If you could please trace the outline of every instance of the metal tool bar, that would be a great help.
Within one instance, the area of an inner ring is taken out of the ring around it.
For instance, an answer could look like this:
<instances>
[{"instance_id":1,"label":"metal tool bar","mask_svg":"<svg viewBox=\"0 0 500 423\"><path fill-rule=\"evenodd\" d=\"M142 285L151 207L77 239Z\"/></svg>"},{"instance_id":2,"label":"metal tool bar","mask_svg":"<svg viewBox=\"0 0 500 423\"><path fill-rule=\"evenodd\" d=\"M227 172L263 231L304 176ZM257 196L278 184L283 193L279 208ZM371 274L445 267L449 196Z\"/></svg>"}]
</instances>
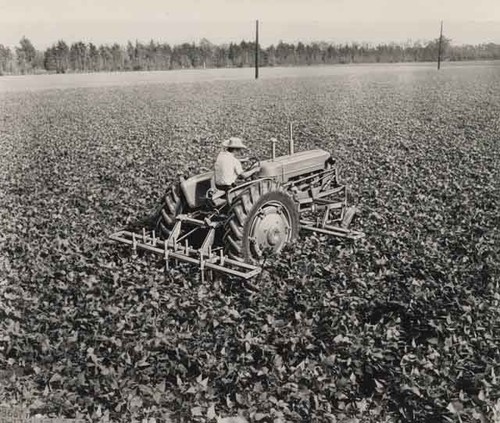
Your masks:
<instances>
[{"instance_id":1,"label":"metal tool bar","mask_svg":"<svg viewBox=\"0 0 500 423\"><path fill-rule=\"evenodd\" d=\"M326 225L322 227L317 226L315 222L300 220L300 228L308 231L315 232L328 235L342 238L353 239L359 239L364 237L365 235L364 233L357 231L351 230L336 226Z\"/></svg>"},{"instance_id":2,"label":"metal tool bar","mask_svg":"<svg viewBox=\"0 0 500 423\"><path fill-rule=\"evenodd\" d=\"M301 214L304 213L315 213L319 211L324 211L328 210L332 211L336 211L338 216L340 210L340 215L342 216L343 215L343 211L345 207L344 203L333 203L321 205L316 205L315 203L311 203L305 207L300 207L299 211ZM337 217L333 220L337 220L341 218Z\"/></svg>"},{"instance_id":3,"label":"metal tool bar","mask_svg":"<svg viewBox=\"0 0 500 423\"><path fill-rule=\"evenodd\" d=\"M110 236L111 240L125 244L135 246L136 249L141 249L152 252L168 259L172 259L187 262L193 264L200 265L200 251L186 246L176 246L175 248L169 244L156 238L156 247L153 243L153 238L148 235L143 236L127 231L119 231ZM206 254L208 250L207 246L201 257L204 269L209 269L245 279L249 279L259 274L262 270L260 267L230 259L222 255L221 259L221 256L212 252L211 255ZM206 259L203 258L207 255Z\"/></svg>"},{"instance_id":4,"label":"metal tool bar","mask_svg":"<svg viewBox=\"0 0 500 423\"><path fill-rule=\"evenodd\" d=\"M326 199L326 197L340 193L342 191L343 187L339 187L334 189L327 192L323 192L319 193L316 197L307 197L299 200L300 205L301 204L305 204L310 203L317 202L317 200L334 202L331 200Z\"/></svg>"},{"instance_id":5,"label":"metal tool bar","mask_svg":"<svg viewBox=\"0 0 500 423\"><path fill-rule=\"evenodd\" d=\"M180 221L184 223L200 226L206 226L206 222L202 220L196 219L189 217L186 215L179 215L178 217L177 215L177 220Z\"/></svg>"},{"instance_id":6,"label":"metal tool bar","mask_svg":"<svg viewBox=\"0 0 500 423\"><path fill-rule=\"evenodd\" d=\"M231 259L230 259L226 257L224 261L226 263L232 264L233 265L238 266L245 269L251 270L256 268L258 266L255 266L251 264L246 263Z\"/></svg>"},{"instance_id":7,"label":"metal tool bar","mask_svg":"<svg viewBox=\"0 0 500 423\"><path fill-rule=\"evenodd\" d=\"M126 237L132 233L125 231L121 231L111 235L109 238L112 240L123 243L128 245L132 245L133 241ZM146 250L164 256L165 250L164 248L159 248L147 243L144 243L136 241L136 248ZM198 263L198 259L193 258L188 255L183 253L178 252L184 250L181 246L181 249L176 252L172 251L169 251L169 257L178 259L192 263ZM158 245L164 244L162 241L158 241Z\"/></svg>"},{"instance_id":8,"label":"metal tool bar","mask_svg":"<svg viewBox=\"0 0 500 423\"><path fill-rule=\"evenodd\" d=\"M213 270L239 277L247 280L256 276L263 270L259 267L255 267L253 270L249 270L244 272L234 269L228 268L222 265L216 264L215 263L205 262L205 267ZM227 263L227 260L224 262Z\"/></svg>"}]
</instances>

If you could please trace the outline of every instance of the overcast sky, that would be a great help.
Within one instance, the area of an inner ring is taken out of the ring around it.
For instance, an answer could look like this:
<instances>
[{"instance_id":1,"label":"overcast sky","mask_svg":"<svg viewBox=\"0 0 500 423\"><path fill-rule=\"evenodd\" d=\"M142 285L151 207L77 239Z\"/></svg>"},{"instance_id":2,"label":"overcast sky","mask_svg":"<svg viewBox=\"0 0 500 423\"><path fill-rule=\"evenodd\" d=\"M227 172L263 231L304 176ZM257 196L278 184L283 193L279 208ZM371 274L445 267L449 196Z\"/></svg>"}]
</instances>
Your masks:
<instances>
[{"instance_id":1,"label":"overcast sky","mask_svg":"<svg viewBox=\"0 0 500 423\"><path fill-rule=\"evenodd\" d=\"M198 42L202 37L217 43L254 39L254 19L259 19L261 23L260 37L262 45L266 46L282 40L290 42L305 41L352 42L403 42L409 40L428 40L438 36L439 20L444 20L446 36L452 39L455 44L491 42L500 43L500 0L177 0L0 0L0 44L14 46L23 35L29 38L37 48L45 48L60 39L70 42L81 40L100 44L117 42L123 44L128 40L148 41L152 39L173 44L184 42Z\"/></svg>"}]
</instances>

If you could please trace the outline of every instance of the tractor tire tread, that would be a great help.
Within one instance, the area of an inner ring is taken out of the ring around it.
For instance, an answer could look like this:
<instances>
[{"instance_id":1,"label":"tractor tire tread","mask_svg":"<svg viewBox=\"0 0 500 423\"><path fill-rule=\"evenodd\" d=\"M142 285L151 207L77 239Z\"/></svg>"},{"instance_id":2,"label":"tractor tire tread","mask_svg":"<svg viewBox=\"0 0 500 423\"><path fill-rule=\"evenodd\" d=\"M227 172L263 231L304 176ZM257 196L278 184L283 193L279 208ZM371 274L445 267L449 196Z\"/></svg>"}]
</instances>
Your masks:
<instances>
[{"instance_id":1,"label":"tractor tire tread","mask_svg":"<svg viewBox=\"0 0 500 423\"><path fill-rule=\"evenodd\" d=\"M179 193L179 184L174 184L169 187L165 191L163 204L156 223L156 227L160 236L166 239L170 234L173 227L176 221L176 216L182 213L186 207Z\"/></svg>"},{"instance_id":2,"label":"tractor tire tread","mask_svg":"<svg viewBox=\"0 0 500 423\"><path fill-rule=\"evenodd\" d=\"M275 191L285 204L292 214L293 239L298 235L298 212L295 206L294 200L275 182L270 180L263 180L258 183L253 185L242 191L234 202L229 211L229 217L225 226L225 232L223 238L226 253L230 258L244 262L255 262L250 251L249 242L245 234L248 229L246 226L254 214L259 201L265 196L273 195Z\"/></svg>"},{"instance_id":3,"label":"tractor tire tread","mask_svg":"<svg viewBox=\"0 0 500 423\"><path fill-rule=\"evenodd\" d=\"M230 220L229 223L230 229L233 234L240 240L243 238L243 227L239 225L236 224L234 220Z\"/></svg>"}]
</instances>

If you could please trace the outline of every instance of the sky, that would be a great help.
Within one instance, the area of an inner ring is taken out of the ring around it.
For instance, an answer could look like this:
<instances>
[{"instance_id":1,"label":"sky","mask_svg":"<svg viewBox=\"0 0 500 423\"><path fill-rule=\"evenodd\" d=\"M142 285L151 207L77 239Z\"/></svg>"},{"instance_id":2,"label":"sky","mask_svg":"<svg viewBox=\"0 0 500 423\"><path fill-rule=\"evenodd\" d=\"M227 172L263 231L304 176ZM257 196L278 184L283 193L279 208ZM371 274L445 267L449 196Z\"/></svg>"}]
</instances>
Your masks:
<instances>
[{"instance_id":1,"label":"sky","mask_svg":"<svg viewBox=\"0 0 500 423\"><path fill-rule=\"evenodd\" d=\"M256 18L260 23L260 42L264 47L278 42L323 41L335 43L356 42L378 43L387 42L425 41L439 36L439 22L444 20L444 33L455 44L500 43L500 0L175 0L0 0L0 44L11 46L17 45L22 36L28 37L37 48L45 48L62 39L68 42L83 41L99 44L116 42L123 44L130 40L167 42L171 44L186 42L199 42L203 37L217 44L253 40Z\"/></svg>"}]
</instances>

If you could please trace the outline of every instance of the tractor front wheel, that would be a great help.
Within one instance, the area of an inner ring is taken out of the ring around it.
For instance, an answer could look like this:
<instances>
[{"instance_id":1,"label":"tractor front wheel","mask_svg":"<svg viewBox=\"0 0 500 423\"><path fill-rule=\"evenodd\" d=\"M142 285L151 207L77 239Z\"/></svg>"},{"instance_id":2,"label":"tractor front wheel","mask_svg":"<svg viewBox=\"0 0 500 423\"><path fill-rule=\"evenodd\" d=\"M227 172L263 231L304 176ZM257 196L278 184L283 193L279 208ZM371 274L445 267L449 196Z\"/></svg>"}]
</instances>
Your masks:
<instances>
[{"instance_id":1,"label":"tractor front wheel","mask_svg":"<svg viewBox=\"0 0 500 423\"><path fill-rule=\"evenodd\" d=\"M296 204L291 197L274 182L269 180L263 180L249 187L238 196L231 206L230 212L224 235L224 243L226 252L231 258L250 263L257 263L262 261L267 254L276 254L280 252L284 245L297 237L299 226L299 218Z\"/></svg>"}]
</instances>

